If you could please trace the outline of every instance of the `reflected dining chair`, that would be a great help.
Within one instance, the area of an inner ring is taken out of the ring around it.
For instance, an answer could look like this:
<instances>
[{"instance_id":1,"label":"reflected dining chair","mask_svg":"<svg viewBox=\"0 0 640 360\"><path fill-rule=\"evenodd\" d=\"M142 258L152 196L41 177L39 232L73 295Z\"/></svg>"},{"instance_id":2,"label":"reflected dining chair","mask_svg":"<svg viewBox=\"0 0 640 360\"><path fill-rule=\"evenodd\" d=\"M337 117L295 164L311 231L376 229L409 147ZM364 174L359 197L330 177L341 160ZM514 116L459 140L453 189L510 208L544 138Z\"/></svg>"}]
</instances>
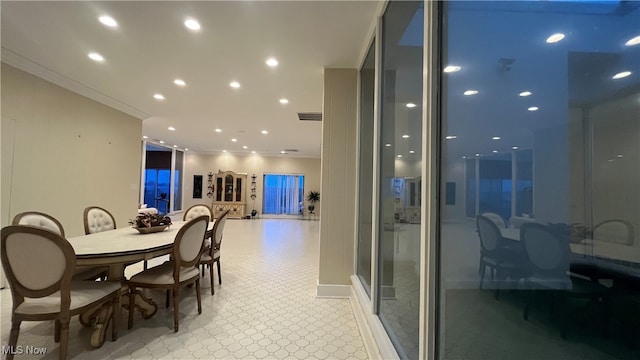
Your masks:
<instances>
[{"instance_id":1,"label":"reflected dining chair","mask_svg":"<svg viewBox=\"0 0 640 360\"><path fill-rule=\"evenodd\" d=\"M34 211L28 211L17 214L13 219L12 225L25 225L38 227L55 233L65 238L65 232L61 223L52 216L45 213ZM106 280L108 269L105 267L100 267L78 266L74 271L73 280L92 280L99 279Z\"/></svg>"},{"instance_id":2,"label":"reflected dining chair","mask_svg":"<svg viewBox=\"0 0 640 360\"><path fill-rule=\"evenodd\" d=\"M76 258L74 250L66 239L55 233L38 227L21 225L12 225L1 229L1 255L2 265L9 283L13 302L12 311L12 322L8 348L15 350L22 321L55 321L55 341L60 342L59 353L60 359L67 359L70 317L77 315L102 305L107 327L110 321L112 342L117 339L117 316L120 300L120 283L85 281L72 281ZM8 353L7 359L13 359L13 353ZM38 264L37 269L30 264Z\"/></svg>"},{"instance_id":3,"label":"reflected dining chair","mask_svg":"<svg viewBox=\"0 0 640 360\"><path fill-rule=\"evenodd\" d=\"M604 303L604 299L610 294L610 290L596 282L573 276L570 272L570 250L569 239L560 237L557 232L545 225L537 223L526 223L520 227L520 239L523 245L526 260L530 275L524 281L524 286L530 293L526 302L523 314L523 319L528 320L530 308L537 292L544 292L552 295L552 305L559 300L561 308L554 313L561 315L561 336L566 340L569 316L569 310L567 304L567 298L583 298L590 299L593 303L600 304Z\"/></svg>"},{"instance_id":4,"label":"reflected dining chair","mask_svg":"<svg viewBox=\"0 0 640 360\"><path fill-rule=\"evenodd\" d=\"M480 260L479 264L480 280L479 288L482 290L487 267L491 273L491 279L496 280L495 285L495 298L499 299L500 282L509 278L514 279L520 279L526 275L524 267L521 249L517 244L510 246L502 236L500 230L494 221L485 215L479 215L477 218L477 229L480 240Z\"/></svg>"},{"instance_id":5,"label":"reflected dining chair","mask_svg":"<svg viewBox=\"0 0 640 360\"><path fill-rule=\"evenodd\" d=\"M131 277L128 282L130 297L129 309L133 309L136 289L140 287L145 288L170 290L173 295L174 323L174 331L178 333L179 325L179 290L182 286L195 283L197 298L198 314L202 313L200 285L199 281L200 275L198 265L204 242L204 238L210 218L206 215L202 215L191 220L180 228L175 238L172 253L172 260L143 271ZM129 311L128 328L132 329L134 311Z\"/></svg>"},{"instance_id":6,"label":"reflected dining chair","mask_svg":"<svg viewBox=\"0 0 640 360\"><path fill-rule=\"evenodd\" d=\"M626 220L612 219L601 222L593 228L593 240L630 246L633 246L635 236L634 233L633 225Z\"/></svg>"},{"instance_id":7,"label":"reflected dining chair","mask_svg":"<svg viewBox=\"0 0 640 360\"><path fill-rule=\"evenodd\" d=\"M481 214L483 216L494 222L498 228L502 228L502 229L506 228L506 224L503 218L498 214L490 212L485 212Z\"/></svg>"},{"instance_id":8,"label":"reflected dining chair","mask_svg":"<svg viewBox=\"0 0 640 360\"><path fill-rule=\"evenodd\" d=\"M220 249L223 236L224 227L226 222L227 216L231 210L225 210L215 222L208 245L205 241L205 249L200 258L200 265L202 265L202 276L204 276L204 267L208 265L209 270L211 289L211 294L214 295L214 286L213 265L216 263L217 267L219 284L221 285Z\"/></svg>"},{"instance_id":9,"label":"reflected dining chair","mask_svg":"<svg viewBox=\"0 0 640 360\"><path fill-rule=\"evenodd\" d=\"M104 231L116 229L116 223L115 219L111 213L107 210L103 208L96 206L90 206L85 208L83 216L85 234L87 235Z\"/></svg>"}]
</instances>

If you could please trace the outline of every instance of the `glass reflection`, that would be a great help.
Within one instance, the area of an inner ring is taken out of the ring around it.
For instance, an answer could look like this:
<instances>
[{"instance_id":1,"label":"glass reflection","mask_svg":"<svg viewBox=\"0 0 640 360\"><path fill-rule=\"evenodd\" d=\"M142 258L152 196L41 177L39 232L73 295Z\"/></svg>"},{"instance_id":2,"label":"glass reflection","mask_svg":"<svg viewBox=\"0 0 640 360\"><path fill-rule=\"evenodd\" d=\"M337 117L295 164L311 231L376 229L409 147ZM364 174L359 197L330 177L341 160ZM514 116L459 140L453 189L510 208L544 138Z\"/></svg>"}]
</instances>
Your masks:
<instances>
[{"instance_id":1,"label":"glass reflection","mask_svg":"<svg viewBox=\"0 0 640 360\"><path fill-rule=\"evenodd\" d=\"M439 355L446 359L497 359L640 358L640 304L640 193L635 189L640 181L640 58L640 45L624 45L639 34L640 2L603 1L444 2L442 64L460 66L457 72L442 72L442 182L464 187L455 202L440 205L440 292ZM472 96L464 96L470 88L479 91ZM632 72L628 77L614 76L626 71ZM447 134L456 134L456 139L444 139Z\"/></svg>"},{"instance_id":2,"label":"glass reflection","mask_svg":"<svg viewBox=\"0 0 640 360\"><path fill-rule=\"evenodd\" d=\"M379 317L401 358L418 358L420 257L421 179L421 135L422 131L421 108L418 104L422 103L423 26L424 20L422 2L391 1L383 15L381 80L382 96L379 158L380 168L379 196L380 210L378 222L379 248L379 274L378 301Z\"/></svg>"}]
</instances>

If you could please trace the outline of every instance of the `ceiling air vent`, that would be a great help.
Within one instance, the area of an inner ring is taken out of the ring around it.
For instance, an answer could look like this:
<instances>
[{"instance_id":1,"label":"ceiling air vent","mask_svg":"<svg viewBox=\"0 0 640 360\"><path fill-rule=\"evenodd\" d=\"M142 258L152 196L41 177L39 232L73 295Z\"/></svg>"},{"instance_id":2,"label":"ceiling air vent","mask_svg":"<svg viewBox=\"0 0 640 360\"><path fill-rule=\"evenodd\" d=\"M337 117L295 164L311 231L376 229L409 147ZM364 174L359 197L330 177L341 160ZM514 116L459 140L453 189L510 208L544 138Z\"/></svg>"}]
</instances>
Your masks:
<instances>
[{"instance_id":1,"label":"ceiling air vent","mask_svg":"<svg viewBox=\"0 0 640 360\"><path fill-rule=\"evenodd\" d=\"M320 112L301 112L299 113L298 114L299 120L304 121L322 121L322 113Z\"/></svg>"}]
</instances>

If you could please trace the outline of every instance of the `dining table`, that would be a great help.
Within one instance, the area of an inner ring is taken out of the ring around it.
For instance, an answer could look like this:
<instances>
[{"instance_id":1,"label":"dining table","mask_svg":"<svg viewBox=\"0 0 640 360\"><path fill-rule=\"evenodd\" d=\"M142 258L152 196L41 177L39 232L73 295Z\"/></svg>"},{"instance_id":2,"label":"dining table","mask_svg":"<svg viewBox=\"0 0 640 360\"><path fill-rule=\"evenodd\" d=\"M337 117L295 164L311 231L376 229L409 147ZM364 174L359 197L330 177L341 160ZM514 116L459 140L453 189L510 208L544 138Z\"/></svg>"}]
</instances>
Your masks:
<instances>
[{"instance_id":1,"label":"dining table","mask_svg":"<svg viewBox=\"0 0 640 360\"><path fill-rule=\"evenodd\" d=\"M148 260L171 253L175 238L185 221L176 221L167 228L158 232L143 233L132 227L120 228L97 233L67 238L76 253L76 266L88 266L95 267L104 266L108 268L107 281L118 282L122 283L121 296L121 306L128 310L129 299L129 295L135 297L135 309L139 310L145 319L151 318L157 311L158 305L139 290L130 295L126 282L125 268L140 261ZM94 308L80 315L80 322L86 327L94 326L91 338L91 345L95 347L103 346L108 319L101 308ZM214 222L209 222L205 238L211 237ZM114 317L120 314L113 314Z\"/></svg>"}]
</instances>

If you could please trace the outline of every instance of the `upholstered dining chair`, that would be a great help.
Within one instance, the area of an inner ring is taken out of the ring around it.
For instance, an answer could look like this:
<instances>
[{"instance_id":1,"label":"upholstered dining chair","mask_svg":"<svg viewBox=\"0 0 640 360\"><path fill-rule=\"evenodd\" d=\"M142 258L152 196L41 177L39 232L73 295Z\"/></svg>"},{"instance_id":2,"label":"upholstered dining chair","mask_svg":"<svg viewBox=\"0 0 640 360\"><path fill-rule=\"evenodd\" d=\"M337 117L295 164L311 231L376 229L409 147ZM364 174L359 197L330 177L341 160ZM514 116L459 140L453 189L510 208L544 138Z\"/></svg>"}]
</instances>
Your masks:
<instances>
[{"instance_id":1,"label":"upholstered dining chair","mask_svg":"<svg viewBox=\"0 0 640 360\"><path fill-rule=\"evenodd\" d=\"M593 228L593 240L606 242L624 245L633 246L635 236L633 225L627 221L618 219L612 219L601 222Z\"/></svg>"},{"instance_id":2,"label":"upholstered dining chair","mask_svg":"<svg viewBox=\"0 0 640 360\"><path fill-rule=\"evenodd\" d=\"M477 229L480 240L480 283L479 288L482 289L487 267L491 272L491 278L493 281L497 277L495 292L495 298L499 299L500 282L508 278L515 279L519 279L525 276L525 271L521 249L517 246L509 246L505 239L503 238L499 228L493 220L484 215L477 216Z\"/></svg>"},{"instance_id":3,"label":"upholstered dining chair","mask_svg":"<svg viewBox=\"0 0 640 360\"><path fill-rule=\"evenodd\" d=\"M176 236L174 241L171 260L143 271L131 277L128 282L130 297L129 309L133 309L136 289L137 287L169 290L173 295L174 321L174 331L179 332L179 290L182 286L195 283L197 298L198 314L202 313L200 285L199 281L200 275L198 265L204 242L204 238L210 218L206 215L202 215L191 220L181 227ZM129 311L128 328L132 329L134 311Z\"/></svg>"},{"instance_id":4,"label":"upholstered dining chair","mask_svg":"<svg viewBox=\"0 0 640 360\"><path fill-rule=\"evenodd\" d=\"M184 221L188 221L199 216L205 215L209 216L210 219L214 219L212 210L209 206L202 204L197 204L188 208L185 212L183 218Z\"/></svg>"},{"instance_id":5,"label":"upholstered dining chair","mask_svg":"<svg viewBox=\"0 0 640 360\"><path fill-rule=\"evenodd\" d=\"M526 223L520 227L520 240L523 245L525 256L530 275L524 279L524 287L529 290L530 294L526 302L523 314L523 319L528 320L529 311L534 299L535 293L543 291L552 295L554 301L560 301L560 305L565 307L556 312L561 318L561 337L566 339L570 311L567 307L567 298L582 298L591 299L593 303L604 305L603 300L611 294L610 290L596 282L573 276L570 271L570 250L569 239L560 237L557 232L545 225L537 223Z\"/></svg>"},{"instance_id":6,"label":"upholstered dining chair","mask_svg":"<svg viewBox=\"0 0 640 360\"><path fill-rule=\"evenodd\" d=\"M59 353L60 359L67 359L70 317L77 315L102 305L107 321L104 326L111 324L111 337L114 342L117 338L117 316L113 315L118 313L121 285L117 283L88 281L72 281L76 258L73 248L66 239L55 233L38 227L21 225L12 225L1 229L1 258L3 267L9 283L13 301L12 314L12 324L9 340L10 349L16 347L22 321L55 321L55 340L60 342ZM14 355L9 352L7 359L12 359ZM31 264L38 264L37 269Z\"/></svg>"},{"instance_id":7,"label":"upholstered dining chair","mask_svg":"<svg viewBox=\"0 0 640 360\"><path fill-rule=\"evenodd\" d=\"M210 244L205 243L205 249L200 258L200 264L202 267L202 276L204 276L204 270L205 266L209 266L209 270L211 289L211 294L214 295L214 286L213 265L216 263L217 267L219 284L221 285L220 249L223 236L224 227L226 222L227 215L229 214L230 210L225 210L216 220L212 232Z\"/></svg>"},{"instance_id":8,"label":"upholstered dining chair","mask_svg":"<svg viewBox=\"0 0 640 360\"><path fill-rule=\"evenodd\" d=\"M86 235L100 232L110 230L116 229L116 223L115 219L111 213L107 210L103 208L96 206L90 206L85 208L83 216L85 233Z\"/></svg>"},{"instance_id":9,"label":"upholstered dining chair","mask_svg":"<svg viewBox=\"0 0 640 360\"><path fill-rule=\"evenodd\" d=\"M65 232L61 223L52 216L45 213L34 211L28 211L17 214L13 219L12 225L25 225L38 227L56 233L65 239ZM106 267L94 267L83 266L75 268L74 273L73 280L91 280L100 279L105 280L107 276L108 270Z\"/></svg>"}]
</instances>

